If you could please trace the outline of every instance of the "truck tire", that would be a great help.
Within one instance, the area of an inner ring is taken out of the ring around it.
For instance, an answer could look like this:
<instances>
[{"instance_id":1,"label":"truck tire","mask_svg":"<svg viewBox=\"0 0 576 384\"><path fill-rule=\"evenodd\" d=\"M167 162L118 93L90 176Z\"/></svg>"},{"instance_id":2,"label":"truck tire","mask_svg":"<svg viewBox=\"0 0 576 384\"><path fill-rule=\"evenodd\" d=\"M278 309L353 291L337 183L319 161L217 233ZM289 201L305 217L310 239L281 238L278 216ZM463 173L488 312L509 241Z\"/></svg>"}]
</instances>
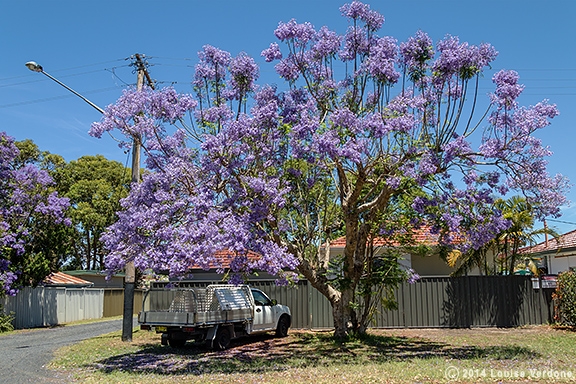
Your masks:
<instances>
[{"instance_id":1,"label":"truck tire","mask_svg":"<svg viewBox=\"0 0 576 384\"><path fill-rule=\"evenodd\" d=\"M286 337L288 334L288 332L290 324L289 318L286 316L282 316L279 320L277 325L276 332L277 333L275 333L277 337Z\"/></svg>"},{"instance_id":2,"label":"truck tire","mask_svg":"<svg viewBox=\"0 0 576 384\"><path fill-rule=\"evenodd\" d=\"M229 345L231 340L231 335L229 329L226 327L220 327L217 332L216 336L213 343L213 349L218 350L222 350L226 349Z\"/></svg>"},{"instance_id":3,"label":"truck tire","mask_svg":"<svg viewBox=\"0 0 576 384\"><path fill-rule=\"evenodd\" d=\"M173 348L181 348L185 346L186 340L184 339L177 339L169 338L168 340L168 344Z\"/></svg>"}]
</instances>

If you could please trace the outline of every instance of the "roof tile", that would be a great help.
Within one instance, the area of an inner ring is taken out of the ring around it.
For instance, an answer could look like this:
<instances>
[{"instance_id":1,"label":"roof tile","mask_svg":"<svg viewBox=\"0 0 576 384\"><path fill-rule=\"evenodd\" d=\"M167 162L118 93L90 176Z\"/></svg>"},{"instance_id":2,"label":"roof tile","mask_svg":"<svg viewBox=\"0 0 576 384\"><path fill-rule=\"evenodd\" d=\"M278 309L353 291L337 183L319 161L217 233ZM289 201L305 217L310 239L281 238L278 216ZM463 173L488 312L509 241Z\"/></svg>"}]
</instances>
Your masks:
<instances>
[{"instance_id":1,"label":"roof tile","mask_svg":"<svg viewBox=\"0 0 576 384\"><path fill-rule=\"evenodd\" d=\"M236 252L229 250L223 250L215 252L214 256L218 262L216 263L212 263L209 265L209 269L225 268L224 269L230 268L230 264L236 256ZM259 260L261 257L257 252L248 251L246 255L249 262L253 262ZM192 269L201 269L201 267L197 265L193 265Z\"/></svg>"},{"instance_id":2,"label":"roof tile","mask_svg":"<svg viewBox=\"0 0 576 384\"><path fill-rule=\"evenodd\" d=\"M62 272L54 272L45 278L43 282L46 285L72 285L76 286L80 285L85 286L92 286L94 283L77 277L72 276Z\"/></svg>"},{"instance_id":3,"label":"roof tile","mask_svg":"<svg viewBox=\"0 0 576 384\"><path fill-rule=\"evenodd\" d=\"M576 247L576 230L573 230L562 235L556 238L549 239L548 241L544 241L533 246L524 247L518 251L521 253L536 253L554 251L559 251L563 249Z\"/></svg>"},{"instance_id":4,"label":"roof tile","mask_svg":"<svg viewBox=\"0 0 576 384\"><path fill-rule=\"evenodd\" d=\"M438 241L439 235L431 232L431 226L424 226L417 229L412 229L412 236L415 243L421 245L438 245ZM402 244L400 242L379 237L374 239L374 246L399 246ZM333 248L344 248L346 243L346 239L344 236L331 241L330 246Z\"/></svg>"}]
</instances>

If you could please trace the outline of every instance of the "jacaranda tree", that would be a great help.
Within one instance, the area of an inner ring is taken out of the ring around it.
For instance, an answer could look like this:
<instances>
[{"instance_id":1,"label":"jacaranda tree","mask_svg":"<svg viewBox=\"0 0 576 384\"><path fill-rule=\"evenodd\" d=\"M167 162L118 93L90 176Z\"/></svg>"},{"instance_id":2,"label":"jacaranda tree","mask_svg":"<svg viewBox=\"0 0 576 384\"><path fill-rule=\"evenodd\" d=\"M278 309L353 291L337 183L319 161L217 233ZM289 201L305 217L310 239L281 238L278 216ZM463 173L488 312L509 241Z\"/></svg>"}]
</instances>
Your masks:
<instances>
[{"instance_id":1,"label":"jacaranda tree","mask_svg":"<svg viewBox=\"0 0 576 384\"><path fill-rule=\"evenodd\" d=\"M51 272L50 265L51 250L43 248L40 239L44 236L51 225L66 223L65 212L69 204L68 199L59 197L53 187L53 181L47 171L41 170L34 165L22 160L20 152L13 139L4 132L0 132L0 296L7 294L14 295L19 285L36 285L47 275Z\"/></svg>"},{"instance_id":2,"label":"jacaranda tree","mask_svg":"<svg viewBox=\"0 0 576 384\"><path fill-rule=\"evenodd\" d=\"M310 23L282 22L274 32L279 41L261 52L266 62L276 62L275 70L287 85L283 88L255 85L260 71L254 60L244 53L235 56L208 45L200 52L191 95L177 94L173 89L126 91L116 104L107 108L102 120L91 127L92 136L118 128L127 135L126 147L134 134L143 136L149 172L138 186L133 186L118 220L103 237L110 252L106 266L115 271L132 259L137 267L182 277L193 264L207 267L218 262L213 253L226 248L235 255L230 268L233 282L255 269L277 274L283 282L291 279L295 270L327 297L333 307L335 335L339 337L365 329L367 318L358 318L366 297L366 282L376 286L387 279L372 279L372 272L387 270L371 259L374 238L393 238L426 223L445 245L465 250L482 246L510 224L493 205L494 200L512 190L521 192L539 217L558 215L568 183L562 176L548 176L545 159L551 153L534 134L559 112L545 101L530 107L521 107L517 100L523 90L516 71L499 71L492 78L495 88L488 99L488 110L480 111L478 87L483 71L498 55L490 44L469 45L450 35L435 44L421 30L404 42L377 35L385 19L367 5L355 1L339 9L350 22L343 36L325 27L316 30ZM345 235L344 257L330 261L330 240ZM246 258L248 250L261 254L257 261ZM191 123L184 122L189 113Z\"/></svg>"}]
</instances>

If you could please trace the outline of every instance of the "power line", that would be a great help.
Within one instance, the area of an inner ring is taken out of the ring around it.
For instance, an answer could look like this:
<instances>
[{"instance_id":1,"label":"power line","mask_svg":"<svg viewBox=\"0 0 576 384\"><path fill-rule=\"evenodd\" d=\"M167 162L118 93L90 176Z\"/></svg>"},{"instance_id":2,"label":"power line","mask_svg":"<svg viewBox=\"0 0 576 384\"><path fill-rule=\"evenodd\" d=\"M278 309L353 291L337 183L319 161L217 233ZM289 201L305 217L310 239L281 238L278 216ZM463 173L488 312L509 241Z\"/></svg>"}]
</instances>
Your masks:
<instances>
[{"instance_id":1,"label":"power line","mask_svg":"<svg viewBox=\"0 0 576 384\"><path fill-rule=\"evenodd\" d=\"M0 85L0 88L2 88L21 85L40 82L45 81L47 81L47 79L41 78L37 79L25 81L14 83ZM81 76L95 73L103 71L101 70L103 69L100 69L96 70L77 73L60 76L58 77L61 78L65 78L77 76ZM23 77L30 78L30 74L25 76L20 76L15 78L21 78ZM104 68L104 71L107 71L109 69ZM121 67L112 67L115 69ZM5 80L7 79L1 79L0 81ZM123 66L127 68L128 65Z\"/></svg>"},{"instance_id":2,"label":"power line","mask_svg":"<svg viewBox=\"0 0 576 384\"><path fill-rule=\"evenodd\" d=\"M110 69L106 69L104 70L110 72L113 76L114 77L124 84L124 85L129 86L130 84L126 82L117 75L115 69L118 67L114 67Z\"/></svg>"},{"instance_id":3,"label":"power line","mask_svg":"<svg viewBox=\"0 0 576 384\"><path fill-rule=\"evenodd\" d=\"M546 219L546 221L561 223L565 224L576 225L576 223L575 222L571 222L559 220L551 219Z\"/></svg>"},{"instance_id":4,"label":"power line","mask_svg":"<svg viewBox=\"0 0 576 384\"><path fill-rule=\"evenodd\" d=\"M115 62L123 61L126 59L114 59L116 60L112 60L104 62L90 64L62 69L53 71L51 70L52 73L56 73L77 69L89 67L98 65L99 66L105 64L109 64ZM31 77L29 76L31 75L28 74L24 75L16 76L4 78L0 78L0 82L2 81ZM92 73L97 71L90 71L92 72L86 72L88 73ZM73 75L67 75L70 76L75 76ZM63 76L58 76L61 77Z\"/></svg>"},{"instance_id":5,"label":"power line","mask_svg":"<svg viewBox=\"0 0 576 384\"><path fill-rule=\"evenodd\" d=\"M0 105L0 108L5 108L18 106L38 103L51 101L74 97L74 95L62 95L60 96L56 96L48 98L12 103L8 104ZM120 87L108 87L110 88L105 88L97 90L81 92L84 94L89 94L100 93L118 89Z\"/></svg>"},{"instance_id":6,"label":"power line","mask_svg":"<svg viewBox=\"0 0 576 384\"><path fill-rule=\"evenodd\" d=\"M94 66L99 66L115 62L122 62L126 60L126 58L121 58L123 59L116 59L102 62L89 64L84 65L80 66L72 67L54 71L51 72L58 72L72 70L77 69Z\"/></svg>"},{"instance_id":7,"label":"power line","mask_svg":"<svg viewBox=\"0 0 576 384\"><path fill-rule=\"evenodd\" d=\"M515 69L515 71L576 71L576 69L564 68L535 68L529 69L525 68L521 68L519 69Z\"/></svg>"}]
</instances>

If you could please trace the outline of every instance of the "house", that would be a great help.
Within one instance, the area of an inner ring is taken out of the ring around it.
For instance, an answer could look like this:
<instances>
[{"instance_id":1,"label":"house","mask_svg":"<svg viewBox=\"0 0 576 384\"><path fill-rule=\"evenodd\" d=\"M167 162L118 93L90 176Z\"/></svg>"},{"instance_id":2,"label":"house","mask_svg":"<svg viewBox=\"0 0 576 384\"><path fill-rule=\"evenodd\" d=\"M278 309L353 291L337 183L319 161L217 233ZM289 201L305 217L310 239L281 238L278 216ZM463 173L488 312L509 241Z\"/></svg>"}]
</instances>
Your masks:
<instances>
[{"instance_id":1,"label":"house","mask_svg":"<svg viewBox=\"0 0 576 384\"><path fill-rule=\"evenodd\" d=\"M427 246L429 251L423 254L409 251L410 247L405 247L406 250L399 261L402 267L406 269L413 269L415 273L422 277L429 277L448 276L457 268L449 266L436 250L439 245L438 235L431 232L429 227L426 226L412 231L412 237L414 241L414 247ZM189 271L191 275L191 280L198 282L207 282L214 283L221 282L225 276L221 273L218 273L219 267L226 271L230 269L230 263L234 258L234 253L228 250L216 252L215 256L221 265L210 265L208 270L204 269L199 266L193 266ZM339 256L343 255L345 246L345 236L334 240L330 244L330 259L335 259ZM382 238L377 238L374 243L376 252L382 254L386 248L392 246L399 247L402 245L397 242L391 242ZM259 272L248 276L248 280L253 281L271 281L278 278L265 272ZM257 260L260 256L254 252L248 252L247 256L250 261ZM481 275L477 268L468 273L468 275Z\"/></svg>"},{"instance_id":2,"label":"house","mask_svg":"<svg viewBox=\"0 0 576 384\"><path fill-rule=\"evenodd\" d=\"M89 270L74 270L72 271L66 271L66 274L82 279L86 280L93 283L93 288L123 288L124 284L124 274L120 273L114 274L108 281L106 278L107 274L103 271Z\"/></svg>"},{"instance_id":3,"label":"house","mask_svg":"<svg viewBox=\"0 0 576 384\"><path fill-rule=\"evenodd\" d=\"M406 270L411 269L417 274L422 277L429 277L448 276L457 269L454 267L450 267L445 260L440 257L440 253L437 251L439 244L439 235L431 232L431 227L427 226L423 226L418 229L412 229L411 238L413 242L412 248L417 248L420 246L424 246L428 247L428 252L422 253L415 250L411 250L409 246L404 246L397 241L378 238L374 239L374 245L376 254L382 254L387 248L394 247L402 250L402 256L399 260L400 265ZM345 236L334 240L330 244L330 258L332 259L343 255L346 241ZM467 274L470 275L478 275L482 274L475 268Z\"/></svg>"},{"instance_id":4,"label":"house","mask_svg":"<svg viewBox=\"0 0 576 384\"><path fill-rule=\"evenodd\" d=\"M562 235L556 238L546 240L533 246L522 248L519 252L533 259L542 259L542 265L546 267L548 274L555 275L572 268L576 270L576 229Z\"/></svg>"},{"instance_id":5,"label":"house","mask_svg":"<svg viewBox=\"0 0 576 384\"><path fill-rule=\"evenodd\" d=\"M56 287L79 288L89 288L93 287L94 283L62 272L54 272L47 276L43 281L43 286L50 287Z\"/></svg>"},{"instance_id":6,"label":"house","mask_svg":"<svg viewBox=\"0 0 576 384\"><path fill-rule=\"evenodd\" d=\"M235 258L235 254L229 250L222 250L215 253L214 256L218 261L218 263L213 263L208 266L208 270L196 264L189 269L189 277L185 279L200 283L222 283L226 276L224 273L217 273L222 270L226 272L230 270L231 261ZM246 277L252 282L257 281L272 281L277 279L278 277L265 272L258 271ZM258 253L250 251L246 254L248 261L256 261L261 257ZM160 286L164 283L160 282ZM156 281L153 279L149 281Z\"/></svg>"}]
</instances>

